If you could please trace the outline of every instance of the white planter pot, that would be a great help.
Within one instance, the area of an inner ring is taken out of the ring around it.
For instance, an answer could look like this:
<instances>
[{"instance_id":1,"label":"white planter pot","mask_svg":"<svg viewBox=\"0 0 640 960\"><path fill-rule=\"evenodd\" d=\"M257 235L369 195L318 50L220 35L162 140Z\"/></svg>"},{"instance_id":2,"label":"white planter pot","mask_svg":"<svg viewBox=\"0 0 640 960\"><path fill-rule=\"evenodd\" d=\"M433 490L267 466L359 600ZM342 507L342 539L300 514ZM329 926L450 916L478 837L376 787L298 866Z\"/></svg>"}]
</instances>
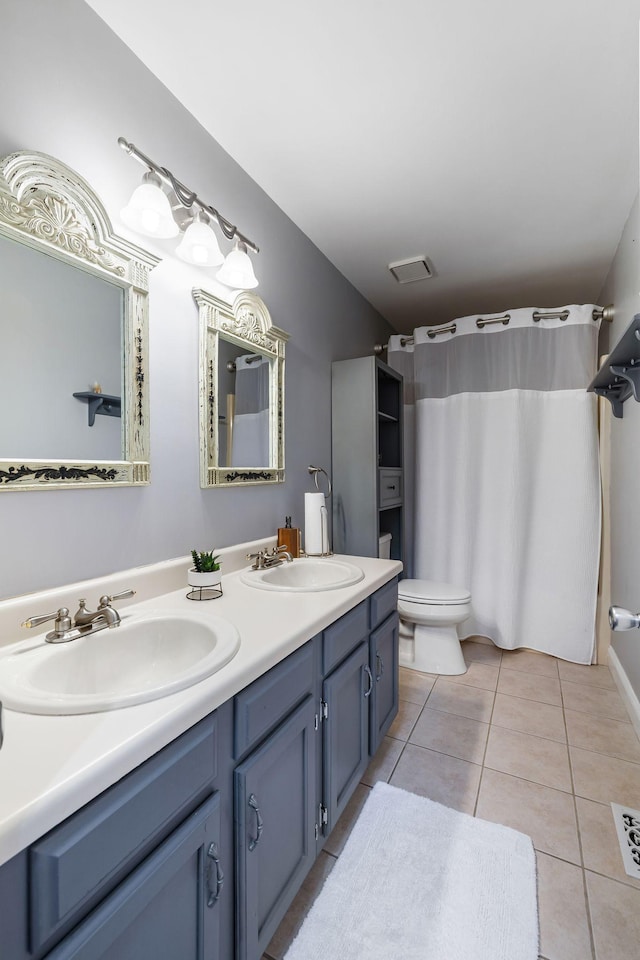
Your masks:
<instances>
[{"instance_id":1,"label":"white planter pot","mask_svg":"<svg viewBox=\"0 0 640 960\"><path fill-rule=\"evenodd\" d=\"M219 586L221 578L221 570L199 573L193 568L188 569L187 579L188 583L191 587L201 589Z\"/></svg>"}]
</instances>

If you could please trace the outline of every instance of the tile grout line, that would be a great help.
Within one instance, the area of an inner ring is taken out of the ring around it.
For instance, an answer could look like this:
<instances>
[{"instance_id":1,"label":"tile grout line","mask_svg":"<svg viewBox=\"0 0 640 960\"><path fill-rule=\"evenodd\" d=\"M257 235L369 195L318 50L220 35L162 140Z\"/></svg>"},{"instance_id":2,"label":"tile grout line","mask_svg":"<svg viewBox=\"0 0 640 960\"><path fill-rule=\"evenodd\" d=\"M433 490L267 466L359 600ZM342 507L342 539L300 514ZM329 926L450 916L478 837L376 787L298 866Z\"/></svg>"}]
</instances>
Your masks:
<instances>
[{"instance_id":1,"label":"tile grout line","mask_svg":"<svg viewBox=\"0 0 640 960\"><path fill-rule=\"evenodd\" d=\"M486 758L491 732L493 718L499 681L502 669L502 664L503 656L501 655L498 667L498 675L496 679L496 686L493 692L493 700L489 718L487 736L483 753L480 774L473 811L473 816L476 817L484 776Z\"/></svg>"},{"instance_id":2,"label":"tile grout line","mask_svg":"<svg viewBox=\"0 0 640 960\"><path fill-rule=\"evenodd\" d=\"M400 760L404 753L406 747L409 741L407 740L403 742L403 745L393 766L388 778L385 782L389 783L398 766Z\"/></svg>"},{"instance_id":3,"label":"tile grout line","mask_svg":"<svg viewBox=\"0 0 640 960\"><path fill-rule=\"evenodd\" d=\"M638 891L640 891L640 887L635 886L632 882L628 882L636 878L629 877L627 881L609 875L591 867L588 868L584 867L585 873L590 873L610 882L619 884L625 887Z\"/></svg>"},{"instance_id":4,"label":"tile grout line","mask_svg":"<svg viewBox=\"0 0 640 960\"><path fill-rule=\"evenodd\" d=\"M565 728L567 754L572 792L573 805L581 864L581 869L584 900L592 957L597 960L595 940L586 876L582 835L578 813L573 766L569 744L569 735L566 717L566 712L563 683L560 679L560 692L562 707L563 720Z\"/></svg>"},{"instance_id":5,"label":"tile grout line","mask_svg":"<svg viewBox=\"0 0 640 960\"><path fill-rule=\"evenodd\" d=\"M398 742L403 744L399 754L386 781L385 782L389 783L398 766L400 760L404 753L406 747L409 742L409 738L419 719L437 682L437 679L431 686L423 704L422 704L415 722L406 740L403 741L398 738L390 737ZM404 701L408 703L412 701Z\"/></svg>"}]
</instances>

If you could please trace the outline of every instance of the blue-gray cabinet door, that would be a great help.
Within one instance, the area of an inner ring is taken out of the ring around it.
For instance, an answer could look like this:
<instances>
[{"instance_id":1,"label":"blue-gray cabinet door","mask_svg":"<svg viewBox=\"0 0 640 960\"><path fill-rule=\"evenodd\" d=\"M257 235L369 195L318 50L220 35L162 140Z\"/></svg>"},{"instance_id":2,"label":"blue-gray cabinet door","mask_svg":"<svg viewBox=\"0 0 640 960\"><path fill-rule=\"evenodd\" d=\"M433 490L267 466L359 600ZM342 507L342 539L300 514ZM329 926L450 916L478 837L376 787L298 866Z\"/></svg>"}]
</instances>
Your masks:
<instances>
[{"instance_id":1,"label":"blue-gray cabinet door","mask_svg":"<svg viewBox=\"0 0 640 960\"><path fill-rule=\"evenodd\" d=\"M219 796L215 794L204 802L70 934L47 955L47 960L147 960L219 960L219 904L224 878L218 856L220 823Z\"/></svg>"},{"instance_id":2,"label":"blue-gray cabinet door","mask_svg":"<svg viewBox=\"0 0 640 960\"><path fill-rule=\"evenodd\" d=\"M369 642L364 640L355 650L323 683L323 711L325 718L323 724L323 802L326 812L325 835L329 834L347 803L369 762L368 735L369 700L373 692L374 682L369 666Z\"/></svg>"},{"instance_id":3,"label":"blue-gray cabinet door","mask_svg":"<svg viewBox=\"0 0 640 960\"><path fill-rule=\"evenodd\" d=\"M313 696L309 696L274 732L264 743L234 770L236 848L237 960L259 960L315 858L316 796L316 753L317 749L316 710Z\"/></svg>"},{"instance_id":4,"label":"blue-gray cabinet door","mask_svg":"<svg viewBox=\"0 0 640 960\"><path fill-rule=\"evenodd\" d=\"M371 757L375 754L398 711L398 661L399 623L397 613L393 613L386 621L371 634L370 643L370 668L375 681L371 699L369 739L369 748Z\"/></svg>"}]
</instances>

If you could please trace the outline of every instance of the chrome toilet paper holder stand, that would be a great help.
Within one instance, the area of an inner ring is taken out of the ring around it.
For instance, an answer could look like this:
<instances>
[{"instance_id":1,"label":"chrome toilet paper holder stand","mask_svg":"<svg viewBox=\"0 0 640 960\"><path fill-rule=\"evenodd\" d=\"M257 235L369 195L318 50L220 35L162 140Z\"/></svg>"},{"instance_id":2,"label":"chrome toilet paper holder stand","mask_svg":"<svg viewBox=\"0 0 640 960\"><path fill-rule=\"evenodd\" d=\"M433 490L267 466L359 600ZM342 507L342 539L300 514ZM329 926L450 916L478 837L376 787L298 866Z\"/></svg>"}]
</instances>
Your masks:
<instances>
[{"instance_id":1,"label":"chrome toilet paper holder stand","mask_svg":"<svg viewBox=\"0 0 640 960\"><path fill-rule=\"evenodd\" d=\"M327 472L324 468L311 465L308 465L308 473L313 476L315 486L317 491L324 494L325 502L332 496L332 486L331 481ZM321 507L321 513L323 513L325 522L322 525L322 538L321 542L322 552L319 554L310 554L305 552L305 556L324 557L328 557L333 555L329 540L329 530L328 511L326 503ZM320 473L325 476L327 487L327 492L325 493L320 489L319 478ZM326 550L325 547L325 533L326 535Z\"/></svg>"}]
</instances>

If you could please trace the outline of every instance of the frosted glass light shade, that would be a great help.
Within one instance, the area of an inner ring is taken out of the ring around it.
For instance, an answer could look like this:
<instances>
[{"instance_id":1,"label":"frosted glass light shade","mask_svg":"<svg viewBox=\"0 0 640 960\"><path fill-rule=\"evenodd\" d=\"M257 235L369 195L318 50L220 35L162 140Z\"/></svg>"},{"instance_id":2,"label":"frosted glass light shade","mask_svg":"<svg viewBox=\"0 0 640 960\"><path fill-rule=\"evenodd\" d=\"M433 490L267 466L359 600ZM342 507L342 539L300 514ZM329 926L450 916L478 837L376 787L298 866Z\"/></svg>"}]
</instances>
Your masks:
<instances>
[{"instance_id":1,"label":"frosted glass light shade","mask_svg":"<svg viewBox=\"0 0 640 960\"><path fill-rule=\"evenodd\" d=\"M176 250L177 255L186 262L205 267L217 266L223 263L224 257L220 249L216 236L208 222L197 218L187 228L181 241Z\"/></svg>"},{"instance_id":2,"label":"frosted glass light shade","mask_svg":"<svg viewBox=\"0 0 640 960\"><path fill-rule=\"evenodd\" d=\"M168 238L176 236L179 231L172 214L168 199L160 187L160 179L150 174L145 174L142 184L135 189L128 204L121 212L121 220L134 231L156 238Z\"/></svg>"},{"instance_id":3,"label":"frosted glass light shade","mask_svg":"<svg viewBox=\"0 0 640 960\"><path fill-rule=\"evenodd\" d=\"M247 247L242 241L236 241L233 249L227 256L223 265L216 275L217 279L222 283L234 289L251 289L258 286L258 281L254 272L252 263L247 253Z\"/></svg>"}]
</instances>

